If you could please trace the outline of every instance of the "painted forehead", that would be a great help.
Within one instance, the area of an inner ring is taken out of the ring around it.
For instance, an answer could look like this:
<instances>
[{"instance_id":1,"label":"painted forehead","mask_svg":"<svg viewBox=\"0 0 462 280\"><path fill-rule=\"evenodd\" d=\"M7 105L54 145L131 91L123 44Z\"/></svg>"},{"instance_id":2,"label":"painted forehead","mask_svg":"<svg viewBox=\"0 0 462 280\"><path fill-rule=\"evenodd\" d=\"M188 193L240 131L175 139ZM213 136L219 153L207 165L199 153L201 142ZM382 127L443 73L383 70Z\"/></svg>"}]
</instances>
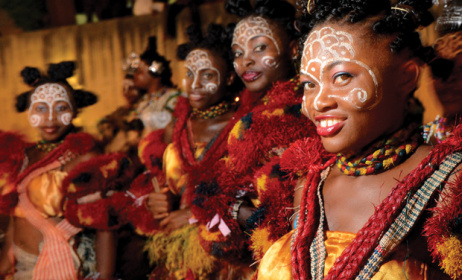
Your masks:
<instances>
[{"instance_id":1,"label":"painted forehead","mask_svg":"<svg viewBox=\"0 0 462 280\"><path fill-rule=\"evenodd\" d=\"M311 62L320 62L329 60L346 59L352 59L356 54L353 45L353 39L350 33L336 30L330 27L325 27L311 32L304 45L303 58L303 64L306 68L301 69L302 73L306 74L313 71L315 69L309 69Z\"/></svg>"},{"instance_id":2,"label":"painted forehead","mask_svg":"<svg viewBox=\"0 0 462 280\"><path fill-rule=\"evenodd\" d=\"M256 37L263 36L268 38L273 41L277 49L278 53L280 53L279 45L276 40L273 32L267 20L262 17L259 16L255 17L249 17L245 19L240 21L237 25L234 31L232 45L237 45L244 50L249 40Z\"/></svg>"},{"instance_id":3,"label":"painted forehead","mask_svg":"<svg viewBox=\"0 0 462 280\"><path fill-rule=\"evenodd\" d=\"M36 88L31 97L31 105L38 102L43 102L51 106L54 102L61 101L67 102L72 108L72 105L70 101L69 95L66 89L62 85L54 83L46 83Z\"/></svg>"},{"instance_id":4,"label":"painted forehead","mask_svg":"<svg viewBox=\"0 0 462 280\"><path fill-rule=\"evenodd\" d=\"M210 68L214 68L212 62L209 57L207 52L203 50L193 50L187 55L186 60L186 67L190 69L191 71L195 72L204 69Z\"/></svg>"}]
</instances>

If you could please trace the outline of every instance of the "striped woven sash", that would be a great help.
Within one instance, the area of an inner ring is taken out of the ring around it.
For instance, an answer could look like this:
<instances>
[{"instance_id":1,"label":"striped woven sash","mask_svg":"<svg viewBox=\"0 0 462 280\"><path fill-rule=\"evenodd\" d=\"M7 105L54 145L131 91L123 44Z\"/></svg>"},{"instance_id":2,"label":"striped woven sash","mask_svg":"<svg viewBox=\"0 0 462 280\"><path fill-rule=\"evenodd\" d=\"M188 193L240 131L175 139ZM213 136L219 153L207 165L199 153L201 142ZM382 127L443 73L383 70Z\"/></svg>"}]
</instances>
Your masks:
<instances>
[{"instance_id":1,"label":"striped woven sash","mask_svg":"<svg viewBox=\"0 0 462 280\"><path fill-rule=\"evenodd\" d=\"M42 233L44 242L33 273L33 280L48 280L52 279L69 280L73 280L77 279L77 274L72 257L73 253L68 241L74 235L78 233L80 229L73 226L66 220L62 220L59 224L55 225L42 216L42 215L34 206L31 202L27 194L27 187L32 179L44 173L57 168L63 164L63 157L45 166L34 170L29 174L20 182L18 187L19 197L19 201L18 205L23 211L28 222L38 229Z\"/></svg>"}]
</instances>

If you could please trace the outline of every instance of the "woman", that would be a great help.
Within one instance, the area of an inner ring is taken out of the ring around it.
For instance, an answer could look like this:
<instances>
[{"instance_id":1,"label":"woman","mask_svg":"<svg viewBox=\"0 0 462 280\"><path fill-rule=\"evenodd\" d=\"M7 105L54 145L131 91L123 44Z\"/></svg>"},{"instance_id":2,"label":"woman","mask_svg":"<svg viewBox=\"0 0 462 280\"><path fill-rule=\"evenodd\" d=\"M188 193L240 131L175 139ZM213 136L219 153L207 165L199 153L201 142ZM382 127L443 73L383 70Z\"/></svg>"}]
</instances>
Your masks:
<instances>
[{"instance_id":1,"label":"woman","mask_svg":"<svg viewBox=\"0 0 462 280\"><path fill-rule=\"evenodd\" d=\"M94 104L97 100L95 95L89 92L73 89L65 79L72 76L75 66L74 62L63 62L58 64L51 64L48 70L48 76L41 76L39 69L26 67L21 73L26 83L33 85L34 89L18 96L16 106L19 113L28 110L29 123L39 131L41 140L36 143L25 142L22 136L14 133L0 132L0 143L9 149L2 151L0 169L3 180L1 184L2 194L0 198L2 213L12 216L5 244L1 252L0 272L3 276L14 273L14 279L77 279L86 275L100 279L109 279L113 277L115 244L113 236L108 223L109 217L105 204L106 200L91 204L86 194L102 192L120 172L119 161L120 157L94 158L98 151L95 140L89 134L79 133L72 123L80 108ZM97 229L95 248L85 235L79 234L83 227ZM104 173L104 181L94 178ZM95 209L99 209L100 213L93 213ZM96 265L94 256L96 250Z\"/></svg>"},{"instance_id":2,"label":"woman","mask_svg":"<svg viewBox=\"0 0 462 280\"><path fill-rule=\"evenodd\" d=\"M462 94L460 93L462 89L462 83L459 78L461 74L462 58L462 31L449 33L436 40L434 44L437 58L447 62L445 64L441 63L437 64L432 68L433 78L435 90L443 107L443 117L437 116L435 120L425 125L423 135L426 142L432 142L439 143L449 136L461 116L462 108Z\"/></svg>"},{"instance_id":3,"label":"woman","mask_svg":"<svg viewBox=\"0 0 462 280\"><path fill-rule=\"evenodd\" d=\"M163 129L172 120L172 116L177 100L180 95L179 91L173 87L171 80L172 74L168 61L162 56L158 54L157 49L156 37L150 37L148 47L140 56L140 62L134 74L134 85L138 90L146 92L143 96L138 106L137 112L144 125L143 137L153 130Z\"/></svg>"},{"instance_id":4,"label":"woman","mask_svg":"<svg viewBox=\"0 0 462 280\"><path fill-rule=\"evenodd\" d=\"M421 117L412 96L416 89L421 64L428 56L428 49L422 47L416 28L431 24L432 17L429 11L433 1L399 1L393 5L388 1L365 0L352 2L310 0L305 6L311 15L311 31L305 40L301 68L301 81L304 86L303 113L316 125L322 144L306 147L307 140L298 142L285 153L283 166L288 170L304 171L307 175L297 196L301 196L299 216L296 229L276 242L263 258L259 271L259 279L447 279L459 279L462 271L460 264L461 248L450 244L460 244L457 225L461 212L459 190L462 185L460 177L460 128L455 129L453 136L433 149L421 143L419 129Z\"/></svg>"},{"instance_id":5,"label":"woman","mask_svg":"<svg viewBox=\"0 0 462 280\"><path fill-rule=\"evenodd\" d=\"M205 38L194 25L187 30L191 41L178 47L178 58L185 60L186 74L184 85L189 99L180 98L174 114L174 122L165 129L165 139L171 138L172 142L167 146L163 156L163 166L164 176L158 175L152 180L143 176L144 182L157 184L161 192L153 192L148 196L147 205L158 222L157 229L151 232L152 236L147 244L150 259L157 265L151 276L152 279L227 279L230 267L223 261L209 256L200 245L197 225L188 220L192 217L191 207L196 198L196 185L202 180L210 180L218 175L213 173L214 166L226 153L226 140L231 129L249 106L241 105L237 111L234 97L243 86L235 77L232 64L232 57L229 46L231 36L220 25L209 25ZM158 148L154 148L153 155L157 153Z\"/></svg>"},{"instance_id":6,"label":"woman","mask_svg":"<svg viewBox=\"0 0 462 280\"><path fill-rule=\"evenodd\" d=\"M300 113L302 97L292 58L296 53L296 32L293 23L295 19L295 8L285 1L255 1L255 9L250 5L249 1L227 1L226 6L229 11L242 17L235 28L231 45L234 56L234 67L238 76L243 82L246 88L243 94L251 97L253 106L249 113L240 119L233 128L228 139L228 157L219 163L220 175L216 181L205 182L216 189L212 199L202 199L197 205L197 217L202 224L207 225L208 233L203 235L205 247L213 256L226 257L229 261L244 262L249 265L248 251L252 251L254 259L258 261L273 242L290 230L290 218L293 213L292 201L295 179L287 177L279 168L280 155L290 144L298 139L314 134L314 129ZM229 235L222 231L224 223L230 230Z\"/></svg>"}]
</instances>

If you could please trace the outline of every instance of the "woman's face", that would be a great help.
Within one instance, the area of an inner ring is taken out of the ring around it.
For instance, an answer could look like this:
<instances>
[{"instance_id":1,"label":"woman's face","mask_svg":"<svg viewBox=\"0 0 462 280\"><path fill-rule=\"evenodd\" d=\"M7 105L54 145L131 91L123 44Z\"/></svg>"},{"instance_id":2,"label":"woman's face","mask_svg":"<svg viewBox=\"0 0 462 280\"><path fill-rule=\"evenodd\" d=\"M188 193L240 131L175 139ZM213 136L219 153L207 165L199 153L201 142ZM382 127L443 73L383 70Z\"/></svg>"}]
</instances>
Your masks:
<instances>
[{"instance_id":1,"label":"woman's face","mask_svg":"<svg viewBox=\"0 0 462 280\"><path fill-rule=\"evenodd\" d=\"M194 108L202 110L206 109L222 100L226 94L226 85L230 80L229 74L224 59L214 54L208 50L202 49L194 49L187 55L185 63L186 71L186 76L184 79L184 87L188 94L188 98L191 105Z\"/></svg>"},{"instance_id":2,"label":"woman's face","mask_svg":"<svg viewBox=\"0 0 462 280\"><path fill-rule=\"evenodd\" d=\"M140 98L140 95L138 90L135 86L134 84L134 80L131 78L124 78L123 83L123 95L126 100L127 100L128 104L132 105L136 103Z\"/></svg>"},{"instance_id":3,"label":"woman's face","mask_svg":"<svg viewBox=\"0 0 462 280\"><path fill-rule=\"evenodd\" d=\"M30 103L28 114L31 126L37 128L43 140L51 142L61 139L69 131L72 126L72 120L76 114L75 106L70 97L66 88L60 84L54 83L46 83L36 88L34 92L31 94Z\"/></svg>"},{"instance_id":4,"label":"woman's face","mask_svg":"<svg viewBox=\"0 0 462 280\"><path fill-rule=\"evenodd\" d=\"M434 83L436 92L442 105L443 105L444 115L448 117L453 117L457 115L461 116L462 114L462 54L459 54L454 60L454 67L453 71L447 80L435 79Z\"/></svg>"},{"instance_id":5,"label":"woman's face","mask_svg":"<svg viewBox=\"0 0 462 280\"><path fill-rule=\"evenodd\" d=\"M148 90L149 87L152 82L156 78L152 76L149 72L149 66L145 61L141 60L137 69L134 74L133 83L134 81L134 86L138 89Z\"/></svg>"},{"instance_id":6,"label":"woman's face","mask_svg":"<svg viewBox=\"0 0 462 280\"><path fill-rule=\"evenodd\" d=\"M259 17L249 17L240 21L237 25L234 32L232 44L232 49L234 56L234 67L237 74L241 79L246 87L251 92L259 92L268 90L274 82L288 77L290 62L290 57L289 42L278 28L268 22L265 18Z\"/></svg>"},{"instance_id":7,"label":"woman's face","mask_svg":"<svg viewBox=\"0 0 462 280\"><path fill-rule=\"evenodd\" d=\"M316 126L319 134L327 151L334 153L355 154L360 153L365 147L379 138L395 131L402 125L406 103L407 93L403 93L398 85L402 82L401 72L403 61L398 55L392 55L389 46L390 40L380 40L373 44L369 36L375 36L363 28L354 28L350 25L339 25L331 23L313 28L305 42L301 65L301 81L304 87L304 94L302 111Z\"/></svg>"}]
</instances>

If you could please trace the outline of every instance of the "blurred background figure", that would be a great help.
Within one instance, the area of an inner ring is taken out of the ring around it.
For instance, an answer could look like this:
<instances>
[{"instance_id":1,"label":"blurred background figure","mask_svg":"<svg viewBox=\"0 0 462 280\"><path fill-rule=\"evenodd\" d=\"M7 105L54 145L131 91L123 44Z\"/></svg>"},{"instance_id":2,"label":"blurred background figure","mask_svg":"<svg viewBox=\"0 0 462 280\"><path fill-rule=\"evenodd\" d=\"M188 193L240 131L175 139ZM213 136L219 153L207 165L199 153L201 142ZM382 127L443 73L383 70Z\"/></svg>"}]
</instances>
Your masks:
<instances>
[{"instance_id":1,"label":"blurred background figure","mask_svg":"<svg viewBox=\"0 0 462 280\"><path fill-rule=\"evenodd\" d=\"M143 136L152 131L165 128L168 123L172 120L172 114L177 103L177 99L181 94L180 90L176 89L171 81L172 73L170 66L170 62L164 57L157 52L157 44L155 36L150 36L147 49L140 55L140 60L139 65L134 74L133 81L136 89L146 92L141 99L137 109L138 117L144 125Z\"/></svg>"}]
</instances>

